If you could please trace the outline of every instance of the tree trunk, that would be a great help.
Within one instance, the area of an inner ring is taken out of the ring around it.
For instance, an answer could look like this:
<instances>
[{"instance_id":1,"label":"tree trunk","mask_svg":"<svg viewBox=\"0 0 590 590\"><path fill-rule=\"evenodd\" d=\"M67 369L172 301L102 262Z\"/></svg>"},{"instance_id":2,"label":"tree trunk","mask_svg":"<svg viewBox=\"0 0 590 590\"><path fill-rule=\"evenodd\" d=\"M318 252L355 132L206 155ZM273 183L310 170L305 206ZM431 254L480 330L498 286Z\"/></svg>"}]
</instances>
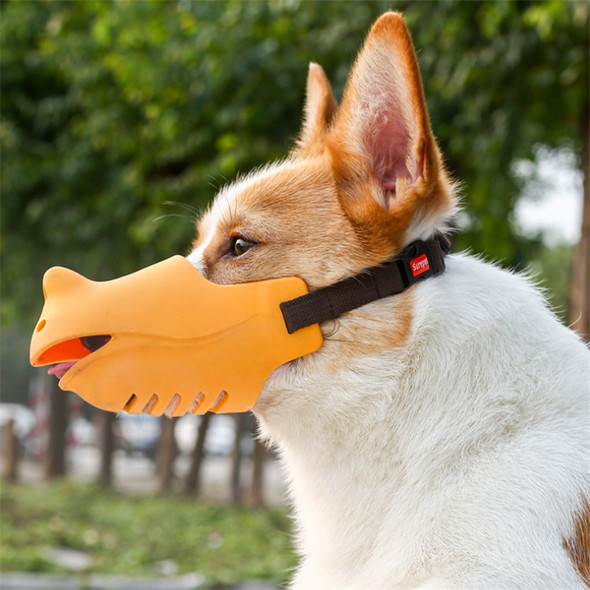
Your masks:
<instances>
[{"instance_id":1,"label":"tree trunk","mask_svg":"<svg viewBox=\"0 0 590 590\"><path fill-rule=\"evenodd\" d=\"M267 454L266 446L257 439L256 438L253 459L253 464L252 479L249 496L249 504L258 507L264 506L264 467L266 462Z\"/></svg>"},{"instance_id":2,"label":"tree trunk","mask_svg":"<svg viewBox=\"0 0 590 590\"><path fill-rule=\"evenodd\" d=\"M243 456L241 448L241 440L245 427L244 418L244 414L234 414L235 426L235 438L232 459L231 486L231 500L234 505L238 505L242 502L241 474L242 460Z\"/></svg>"},{"instance_id":3,"label":"tree trunk","mask_svg":"<svg viewBox=\"0 0 590 590\"><path fill-rule=\"evenodd\" d=\"M206 436L212 414L208 412L201 417L197 437L191 458L189 470L186 476L184 489L186 493L197 495L200 493L201 481L201 470L205 454L205 444Z\"/></svg>"},{"instance_id":4,"label":"tree trunk","mask_svg":"<svg viewBox=\"0 0 590 590\"><path fill-rule=\"evenodd\" d=\"M587 118L585 124L584 151L583 149L584 194L582 220L582 233L574 261L571 290L570 324L581 335L584 340L589 341L590 337L590 119Z\"/></svg>"},{"instance_id":5,"label":"tree trunk","mask_svg":"<svg viewBox=\"0 0 590 590\"><path fill-rule=\"evenodd\" d=\"M49 409L49 416L48 449L44 474L46 479L51 479L64 476L66 472L66 463L65 459L66 445L66 434L68 423L68 401L67 394L60 389L58 385L58 381L52 376L47 376L46 381L50 396Z\"/></svg>"},{"instance_id":6,"label":"tree trunk","mask_svg":"<svg viewBox=\"0 0 590 590\"><path fill-rule=\"evenodd\" d=\"M158 481L157 488L159 493L167 493L172 487L174 476L174 463L177 453L177 448L174 433L177 418L166 418L162 418L160 438L156 460L156 474Z\"/></svg>"},{"instance_id":7,"label":"tree trunk","mask_svg":"<svg viewBox=\"0 0 590 590\"><path fill-rule=\"evenodd\" d=\"M15 431L15 420L11 417L0 429L0 439L2 447L3 462L2 465L2 479L13 482L17 480L18 476L18 438Z\"/></svg>"},{"instance_id":8,"label":"tree trunk","mask_svg":"<svg viewBox=\"0 0 590 590\"><path fill-rule=\"evenodd\" d=\"M99 478L99 482L106 487L111 487L113 475L113 457L115 448L114 433L114 423L116 416L113 412L99 411L99 418L100 440L101 459Z\"/></svg>"}]
</instances>

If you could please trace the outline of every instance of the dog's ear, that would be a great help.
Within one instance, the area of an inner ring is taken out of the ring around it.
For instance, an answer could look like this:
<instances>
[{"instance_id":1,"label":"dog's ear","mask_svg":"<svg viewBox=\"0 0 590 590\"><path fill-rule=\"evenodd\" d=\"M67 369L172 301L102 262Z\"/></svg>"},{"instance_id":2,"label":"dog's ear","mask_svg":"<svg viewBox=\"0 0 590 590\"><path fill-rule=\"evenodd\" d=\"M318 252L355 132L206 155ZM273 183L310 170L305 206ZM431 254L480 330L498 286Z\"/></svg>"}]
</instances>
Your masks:
<instances>
[{"instance_id":1,"label":"dog's ear","mask_svg":"<svg viewBox=\"0 0 590 590\"><path fill-rule=\"evenodd\" d=\"M416 57L410 35L402 17L398 13L390 12L380 17L373 26L353 68L346 87L342 104L327 141L332 157L332 164L342 204L351 219L358 222L374 220L375 215L395 220L395 231L404 232L416 218L430 217L433 210L451 210L451 186L442 167L440 156L431 129ZM425 211L426 201L429 212Z\"/></svg>"},{"instance_id":2,"label":"dog's ear","mask_svg":"<svg viewBox=\"0 0 590 590\"><path fill-rule=\"evenodd\" d=\"M338 106L333 94L330 84L322 67L315 63L309 63L306 91L306 98L304 110L304 122L297 143L296 152L300 155L309 155L323 150L326 132L337 110Z\"/></svg>"}]
</instances>

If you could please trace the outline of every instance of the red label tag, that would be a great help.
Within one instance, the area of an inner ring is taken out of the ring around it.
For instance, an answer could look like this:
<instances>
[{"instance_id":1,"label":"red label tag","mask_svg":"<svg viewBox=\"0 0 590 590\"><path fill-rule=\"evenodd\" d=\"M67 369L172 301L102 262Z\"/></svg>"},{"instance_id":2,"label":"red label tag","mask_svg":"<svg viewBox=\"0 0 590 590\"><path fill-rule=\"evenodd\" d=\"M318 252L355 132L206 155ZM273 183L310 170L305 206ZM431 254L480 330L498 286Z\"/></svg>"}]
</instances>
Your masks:
<instances>
[{"instance_id":1,"label":"red label tag","mask_svg":"<svg viewBox=\"0 0 590 590\"><path fill-rule=\"evenodd\" d=\"M410 263L410 268L412 273L414 277L416 277L430 270L429 262L425 253L417 258L413 259Z\"/></svg>"}]
</instances>

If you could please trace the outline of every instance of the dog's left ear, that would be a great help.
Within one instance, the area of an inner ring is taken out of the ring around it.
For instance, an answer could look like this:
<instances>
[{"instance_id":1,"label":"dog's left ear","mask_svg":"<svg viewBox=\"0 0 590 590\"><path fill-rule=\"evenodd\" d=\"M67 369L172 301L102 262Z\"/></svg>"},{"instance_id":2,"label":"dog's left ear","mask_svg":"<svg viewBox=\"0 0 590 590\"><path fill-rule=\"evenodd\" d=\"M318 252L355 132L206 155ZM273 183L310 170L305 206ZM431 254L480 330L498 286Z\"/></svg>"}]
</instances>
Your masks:
<instances>
[{"instance_id":1,"label":"dog's left ear","mask_svg":"<svg viewBox=\"0 0 590 590\"><path fill-rule=\"evenodd\" d=\"M296 153L300 155L312 155L322 151L325 144L325 136L328 128L338 107L329 82L323 68L315 63L310 63L308 73L306 92L306 98L304 110L304 122L297 142Z\"/></svg>"},{"instance_id":2,"label":"dog's left ear","mask_svg":"<svg viewBox=\"0 0 590 590\"><path fill-rule=\"evenodd\" d=\"M382 226L389 225L389 232L404 233L414 221L431 220L427 225L436 225L452 208L452 188L447 179L431 129L416 57L410 35L401 14L390 12L380 17L373 26L353 68L345 90L343 101L327 140L341 202L350 219L359 223L373 223L378 216Z\"/></svg>"}]
</instances>

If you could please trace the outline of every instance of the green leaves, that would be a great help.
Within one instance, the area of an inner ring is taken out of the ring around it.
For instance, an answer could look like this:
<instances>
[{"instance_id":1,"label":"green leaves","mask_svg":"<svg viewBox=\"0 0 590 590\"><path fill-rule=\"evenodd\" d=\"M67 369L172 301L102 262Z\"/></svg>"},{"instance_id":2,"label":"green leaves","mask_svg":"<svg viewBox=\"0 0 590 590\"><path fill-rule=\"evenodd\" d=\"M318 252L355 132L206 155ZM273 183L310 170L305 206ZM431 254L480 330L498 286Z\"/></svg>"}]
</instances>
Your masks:
<instances>
[{"instance_id":1,"label":"green leaves","mask_svg":"<svg viewBox=\"0 0 590 590\"><path fill-rule=\"evenodd\" d=\"M180 575L199 571L210 583L230 584L249 579L262 578L284 583L296 561L290 546L290 523L283 511L250 510L212 505L190 499L143 496L126 497L95 486L82 485L66 480L49 486L21 487L2 486L3 524L1 534L3 571L57 572L61 569L46 559L49 548L61 548L82 551L91 557L89 572L135 576L157 576L163 562L172 563Z\"/></svg>"},{"instance_id":2,"label":"green leaves","mask_svg":"<svg viewBox=\"0 0 590 590\"><path fill-rule=\"evenodd\" d=\"M308 61L323 64L339 96L351 64L373 19L390 7L390 2L239 2L179 2L7 2L2 5L1 37L2 103L1 150L3 308L22 315L38 309L42 271L54 264L70 265L96 278L111 278L188 248L193 235L192 219L170 216L166 201L186 203L203 210L221 184L262 163L285 156L298 132ZM588 109L588 4L577 2L490 2L396 2L392 8L404 10L416 43L434 128L452 172L462 182L466 215L458 244L514 265L527 262L526 240L511 230L509 219L521 187L512 171L515 160L532 157L535 144L582 148L582 120Z\"/></svg>"}]
</instances>

